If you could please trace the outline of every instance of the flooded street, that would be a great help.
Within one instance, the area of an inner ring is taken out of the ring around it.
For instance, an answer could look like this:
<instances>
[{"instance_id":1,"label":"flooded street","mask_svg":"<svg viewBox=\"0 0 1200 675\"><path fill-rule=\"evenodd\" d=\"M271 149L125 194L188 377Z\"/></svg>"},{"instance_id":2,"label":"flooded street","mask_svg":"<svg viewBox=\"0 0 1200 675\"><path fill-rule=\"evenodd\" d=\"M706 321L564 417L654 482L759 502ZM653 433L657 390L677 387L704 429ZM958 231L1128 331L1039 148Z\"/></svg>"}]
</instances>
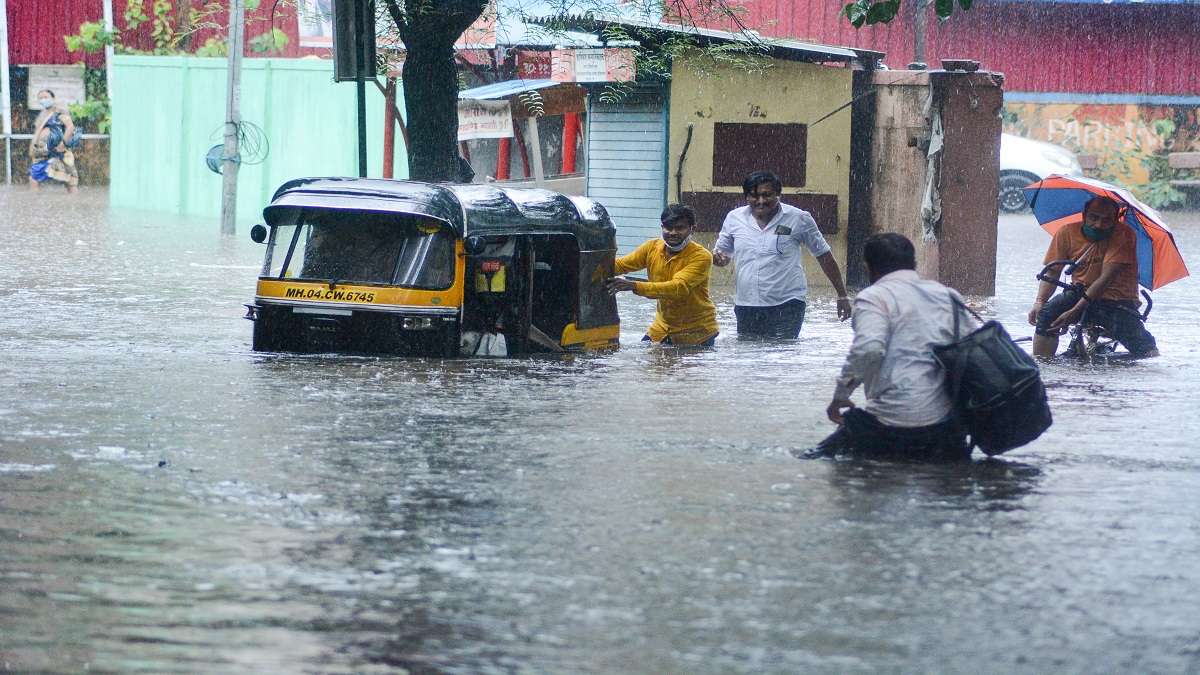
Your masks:
<instances>
[{"instance_id":1,"label":"flooded street","mask_svg":"<svg viewBox=\"0 0 1200 675\"><path fill-rule=\"evenodd\" d=\"M262 249L245 234L222 241L216 221L108 209L104 191L84 190L75 198L0 187L0 339L4 347L0 401L0 672L346 672L553 673L1200 672L1200 377L1200 286L1195 276L1157 291L1149 326L1164 353L1160 359L1092 366L1058 361L1043 368L1056 423L1042 438L997 460L950 467L796 460L789 452L811 447L833 429L823 413L851 336L849 325L836 323L832 297L814 297L797 344L738 343L730 297L717 295L722 334L713 350L683 351L638 343L653 314L652 301L622 296L622 350L604 355L514 360L442 360L266 355L252 352L242 303L252 301ZM1016 335L1022 335L1048 236L1026 215L1001 218L997 298L982 303ZM1200 216L1168 213L1185 259L1200 273Z\"/></svg>"}]
</instances>

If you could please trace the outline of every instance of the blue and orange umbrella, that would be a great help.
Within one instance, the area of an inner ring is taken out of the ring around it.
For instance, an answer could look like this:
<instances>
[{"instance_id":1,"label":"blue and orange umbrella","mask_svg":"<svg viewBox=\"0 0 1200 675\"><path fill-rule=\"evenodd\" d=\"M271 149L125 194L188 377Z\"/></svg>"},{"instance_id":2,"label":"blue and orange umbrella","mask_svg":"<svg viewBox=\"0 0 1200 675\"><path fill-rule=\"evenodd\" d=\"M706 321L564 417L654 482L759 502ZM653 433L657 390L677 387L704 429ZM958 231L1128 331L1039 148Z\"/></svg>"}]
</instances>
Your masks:
<instances>
[{"instance_id":1,"label":"blue and orange umbrella","mask_svg":"<svg viewBox=\"0 0 1200 675\"><path fill-rule=\"evenodd\" d=\"M1171 231L1157 211L1136 199L1128 190L1091 178L1054 174L1024 188L1024 195L1040 225L1052 235L1063 225L1080 222L1084 206L1088 200L1098 195L1108 197L1125 208L1124 222L1136 233L1139 285L1154 290L1189 275Z\"/></svg>"}]
</instances>

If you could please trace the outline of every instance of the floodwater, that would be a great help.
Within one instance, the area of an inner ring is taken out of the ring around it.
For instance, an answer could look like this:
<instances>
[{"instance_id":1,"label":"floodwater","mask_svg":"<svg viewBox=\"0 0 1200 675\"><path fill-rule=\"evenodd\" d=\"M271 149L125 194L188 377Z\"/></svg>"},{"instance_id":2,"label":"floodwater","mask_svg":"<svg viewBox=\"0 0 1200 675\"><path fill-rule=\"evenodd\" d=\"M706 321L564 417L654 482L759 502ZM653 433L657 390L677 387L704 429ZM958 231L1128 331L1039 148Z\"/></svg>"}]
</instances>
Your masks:
<instances>
[{"instance_id":1,"label":"floodwater","mask_svg":"<svg viewBox=\"0 0 1200 675\"><path fill-rule=\"evenodd\" d=\"M1164 354L1160 359L1104 365L1054 363L1043 369L1057 422L1041 439L998 460L951 467L797 460L789 452L810 447L832 430L823 413L849 337L828 296L813 299L801 340L788 344L738 344L728 297L721 298L722 337L713 351L681 351L638 344L653 303L622 297L624 349L608 355L487 361L268 355L253 353L241 303L251 300L261 249L247 238L222 240L215 222L107 209L104 192L83 190L76 198L0 189L0 375L0 672L340 672L552 673L1200 672L1200 418L1197 411L1200 317L1192 278L1160 290L1150 325ZM1048 240L1029 215L1001 219L999 297L982 303L1019 335L1036 286L1031 278ZM1175 218L1183 252L1196 260L1200 218Z\"/></svg>"}]
</instances>

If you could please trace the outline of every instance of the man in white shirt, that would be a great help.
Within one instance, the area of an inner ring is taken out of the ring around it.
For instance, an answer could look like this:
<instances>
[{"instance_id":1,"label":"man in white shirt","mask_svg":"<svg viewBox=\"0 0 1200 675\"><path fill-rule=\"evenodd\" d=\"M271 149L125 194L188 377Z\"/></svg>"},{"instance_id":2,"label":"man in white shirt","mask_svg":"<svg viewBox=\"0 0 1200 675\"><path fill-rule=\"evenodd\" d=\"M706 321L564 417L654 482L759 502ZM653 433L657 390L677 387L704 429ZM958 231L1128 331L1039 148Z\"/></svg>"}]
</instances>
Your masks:
<instances>
[{"instance_id":1,"label":"man in white shirt","mask_svg":"<svg viewBox=\"0 0 1200 675\"><path fill-rule=\"evenodd\" d=\"M935 281L920 279L915 270L915 252L912 243L901 234L885 233L870 237L864 245L864 258L872 284L856 295L853 310L854 338L827 411L828 418L840 428L804 457L809 458L846 453L942 461L967 459L970 455L964 432L954 418L952 403L945 382L944 370L933 357L932 346L954 341L954 299L962 300L959 293ZM851 393L862 384L867 402L859 409L850 399ZM965 335L977 326L973 318L960 314L960 334Z\"/></svg>"},{"instance_id":2,"label":"man in white shirt","mask_svg":"<svg viewBox=\"0 0 1200 675\"><path fill-rule=\"evenodd\" d=\"M850 317L851 308L840 269L810 213L781 202L782 182L772 172L760 171L749 175L742 186L748 205L730 211L725 219L713 251L713 264L721 268L733 260L736 269L735 312L739 337L796 339L801 329L806 306L807 282L801 262L801 246L806 247L816 259L837 293L837 311L839 319L843 321Z\"/></svg>"}]
</instances>

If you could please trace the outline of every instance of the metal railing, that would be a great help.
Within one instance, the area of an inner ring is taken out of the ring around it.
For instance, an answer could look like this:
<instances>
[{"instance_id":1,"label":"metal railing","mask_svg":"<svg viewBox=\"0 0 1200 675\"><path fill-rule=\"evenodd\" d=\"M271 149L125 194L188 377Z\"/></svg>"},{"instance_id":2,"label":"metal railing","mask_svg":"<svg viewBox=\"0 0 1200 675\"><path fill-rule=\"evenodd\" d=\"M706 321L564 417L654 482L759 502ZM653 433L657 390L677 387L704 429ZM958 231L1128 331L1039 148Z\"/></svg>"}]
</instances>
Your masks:
<instances>
[{"instance_id":1,"label":"metal railing","mask_svg":"<svg viewBox=\"0 0 1200 675\"><path fill-rule=\"evenodd\" d=\"M12 141L29 141L34 138L34 134L24 133L20 133L6 134L0 133L0 138L4 139L5 150L4 151L6 184L12 185ZM86 140L110 139L110 134L95 134L83 133L81 139Z\"/></svg>"}]
</instances>

